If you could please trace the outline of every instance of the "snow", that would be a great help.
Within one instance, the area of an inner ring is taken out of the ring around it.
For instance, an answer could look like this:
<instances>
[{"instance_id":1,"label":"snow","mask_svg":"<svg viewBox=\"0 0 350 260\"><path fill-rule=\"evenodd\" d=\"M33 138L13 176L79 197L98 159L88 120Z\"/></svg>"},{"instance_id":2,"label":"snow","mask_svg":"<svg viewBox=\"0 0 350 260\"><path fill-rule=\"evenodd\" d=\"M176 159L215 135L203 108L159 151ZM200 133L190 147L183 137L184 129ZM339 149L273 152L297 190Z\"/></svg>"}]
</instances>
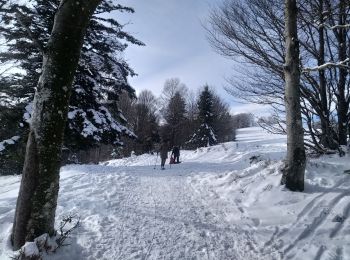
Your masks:
<instances>
[{"instance_id":1,"label":"snow","mask_svg":"<svg viewBox=\"0 0 350 260\"><path fill-rule=\"evenodd\" d=\"M25 112L23 116L24 121L28 123L29 125L31 121L31 117L33 110L33 102L30 102L25 108Z\"/></svg>"},{"instance_id":2,"label":"snow","mask_svg":"<svg viewBox=\"0 0 350 260\"><path fill-rule=\"evenodd\" d=\"M104 115L101 113L93 109L88 109L88 112L92 113L93 115L94 120L96 123L102 125L100 124L106 123L106 120L104 119Z\"/></svg>"},{"instance_id":3,"label":"snow","mask_svg":"<svg viewBox=\"0 0 350 260\"><path fill-rule=\"evenodd\" d=\"M83 109L81 109L74 107L70 107L70 111L68 113L68 119L70 119L69 123L69 127L75 131L80 131L80 135L84 136L86 138L91 137L99 142L104 138L104 136L110 132L114 132L121 133L123 132L127 135L131 136L135 136L129 129L122 125L117 121L113 117L107 108L103 106L99 106L98 110L92 109L87 109L86 113ZM114 140L114 144L122 144L118 138Z\"/></svg>"},{"instance_id":4,"label":"snow","mask_svg":"<svg viewBox=\"0 0 350 260\"><path fill-rule=\"evenodd\" d=\"M23 248L23 253L25 257L28 257L39 256L39 250L35 242L26 242Z\"/></svg>"},{"instance_id":5,"label":"snow","mask_svg":"<svg viewBox=\"0 0 350 260\"><path fill-rule=\"evenodd\" d=\"M350 259L350 227L349 223L350 205L350 175L342 173L345 169L350 169L350 161L348 156L340 158L335 155L308 160L305 183L305 193L291 192L280 186L282 159L285 155L286 147L286 136L269 135L259 128L248 128L238 130L237 141L198 149L194 151L181 151L181 164L167 166L166 170L161 171L159 165L160 161L156 155L143 155L104 162L99 165L71 165L63 167L61 171L60 190L57 213L57 227L62 217L70 213L80 215L81 225L68 242L71 245L58 249L56 254L45 255L44 259L229 259ZM0 177L0 259L10 259L9 236L13 219L20 178L16 177ZM153 168L157 161L157 169Z\"/></svg>"},{"instance_id":6,"label":"snow","mask_svg":"<svg viewBox=\"0 0 350 260\"><path fill-rule=\"evenodd\" d=\"M1 141L0 144L0 153L4 150L5 150L7 145L11 145L16 144L14 143L20 139L20 136L13 136L12 138L5 140Z\"/></svg>"}]
</instances>

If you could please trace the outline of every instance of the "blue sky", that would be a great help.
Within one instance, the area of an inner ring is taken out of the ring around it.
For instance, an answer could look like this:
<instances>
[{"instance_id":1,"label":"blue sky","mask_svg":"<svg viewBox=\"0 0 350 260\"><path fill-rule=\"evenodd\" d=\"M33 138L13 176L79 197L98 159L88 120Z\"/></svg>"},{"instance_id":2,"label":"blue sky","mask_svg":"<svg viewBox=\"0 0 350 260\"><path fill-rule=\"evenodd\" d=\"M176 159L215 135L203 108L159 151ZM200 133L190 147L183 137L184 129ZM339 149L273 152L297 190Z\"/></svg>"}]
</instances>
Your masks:
<instances>
[{"instance_id":1,"label":"blue sky","mask_svg":"<svg viewBox=\"0 0 350 260\"><path fill-rule=\"evenodd\" d=\"M215 88L218 93L231 105L233 112L256 112L261 109L258 105L243 105L233 101L233 97L229 96L222 88L226 84L225 77L230 77L233 73L235 64L214 52L210 46L206 38L206 33L202 26L206 21L211 8L222 1L222 0L133 0L120 0L119 3L135 8L135 14L118 14L118 20L124 24L128 23L125 30L131 33L146 44L144 47L130 46L125 53L125 57L138 74L138 76L130 79L130 83L139 91L145 89L151 90L154 94L159 95L166 79L174 77L177 77L191 89L196 90L206 83Z\"/></svg>"}]
</instances>

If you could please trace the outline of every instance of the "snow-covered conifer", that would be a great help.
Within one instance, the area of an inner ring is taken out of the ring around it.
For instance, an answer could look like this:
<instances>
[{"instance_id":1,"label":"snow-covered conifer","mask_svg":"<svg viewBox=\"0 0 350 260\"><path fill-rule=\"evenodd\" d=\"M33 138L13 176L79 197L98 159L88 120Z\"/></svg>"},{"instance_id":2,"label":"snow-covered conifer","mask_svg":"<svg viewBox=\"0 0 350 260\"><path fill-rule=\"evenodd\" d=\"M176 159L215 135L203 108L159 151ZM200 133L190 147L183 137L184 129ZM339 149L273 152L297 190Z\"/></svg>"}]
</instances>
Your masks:
<instances>
[{"instance_id":1,"label":"snow-covered conifer","mask_svg":"<svg viewBox=\"0 0 350 260\"><path fill-rule=\"evenodd\" d=\"M199 112L198 116L199 126L188 142L191 145L198 147L203 147L215 145L217 142L217 137L213 127L214 116L213 113L213 105L214 97L210 90L208 86L205 86L203 91L201 93L198 102L198 108Z\"/></svg>"},{"instance_id":2,"label":"snow-covered conifer","mask_svg":"<svg viewBox=\"0 0 350 260\"><path fill-rule=\"evenodd\" d=\"M116 11L133 13L133 9L105 0L98 8L90 22L84 44L71 95L68 120L65 135L65 145L72 150L78 150L104 143L120 145L120 134L134 135L125 125L125 119L116 105L121 92L125 91L134 97L134 90L128 82L127 77L135 74L121 55L129 43L143 46L143 43L124 31L123 25L109 15L105 15ZM22 6L6 1L2 1L0 12L0 32L6 44L0 53L0 62L17 66L16 75L12 77L13 84L3 88L0 91L11 93L9 97L15 97L20 107L17 111L21 114L25 114L23 103L27 104L31 102L41 71L42 62L41 47L46 45L53 26L54 16L60 2L59 0L33 0ZM16 121L16 127L23 130L27 129L26 120ZM14 84L20 87L21 92L14 95ZM5 97L1 94L0 99L4 101ZM23 123L26 127L19 128ZM1 120L6 115L0 115Z\"/></svg>"}]
</instances>

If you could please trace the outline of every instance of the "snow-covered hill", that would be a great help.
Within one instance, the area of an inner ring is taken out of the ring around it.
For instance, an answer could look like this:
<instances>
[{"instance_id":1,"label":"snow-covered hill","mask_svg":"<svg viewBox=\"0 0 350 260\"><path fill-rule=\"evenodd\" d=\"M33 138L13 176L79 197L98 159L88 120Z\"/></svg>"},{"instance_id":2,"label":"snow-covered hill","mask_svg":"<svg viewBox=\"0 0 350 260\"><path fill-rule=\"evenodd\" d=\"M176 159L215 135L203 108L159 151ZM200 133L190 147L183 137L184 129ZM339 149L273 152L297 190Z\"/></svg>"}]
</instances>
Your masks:
<instances>
[{"instance_id":1,"label":"snow-covered hill","mask_svg":"<svg viewBox=\"0 0 350 260\"><path fill-rule=\"evenodd\" d=\"M258 127L238 130L237 142L224 143L213 147L181 152L181 164L170 166L163 172L158 165L154 170L155 163L160 164L156 155L145 155L110 161L95 165L70 165L63 168L61 174L61 186L57 214L57 224L64 214L77 213L81 218L81 226L73 236L70 246L60 249L57 254L45 258L48 259L241 259L350 259L350 176L343 173L343 169L350 169L350 157L340 158L336 156L314 159L308 162L306 178L306 189L304 193L289 192L279 185L281 162L286 150L286 137L270 135ZM16 177L0 177L0 259L9 259L10 253L8 243L20 178Z\"/></svg>"}]
</instances>

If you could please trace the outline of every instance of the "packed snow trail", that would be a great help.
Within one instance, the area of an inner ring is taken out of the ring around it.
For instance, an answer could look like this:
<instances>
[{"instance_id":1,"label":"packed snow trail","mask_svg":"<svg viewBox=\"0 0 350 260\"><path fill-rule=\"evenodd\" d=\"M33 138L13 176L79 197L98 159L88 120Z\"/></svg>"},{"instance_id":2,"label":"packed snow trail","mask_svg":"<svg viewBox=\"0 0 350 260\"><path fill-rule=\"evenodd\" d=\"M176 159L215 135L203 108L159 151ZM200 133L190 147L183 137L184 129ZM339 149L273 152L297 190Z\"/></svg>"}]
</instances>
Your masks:
<instances>
[{"instance_id":1,"label":"packed snow trail","mask_svg":"<svg viewBox=\"0 0 350 260\"><path fill-rule=\"evenodd\" d=\"M106 166L84 166L92 174L77 176L63 181L61 193L71 197L70 201L59 201L59 215L64 214L66 208L74 209L82 218L82 226L79 232L78 243L83 249L80 256L76 255L77 259L238 259L255 259L254 247L256 243L249 232L225 222L221 207L209 208L204 198L212 195L200 193L193 189L188 179L191 174L183 174L180 169L181 165L177 165L164 171L155 170L151 167L128 167L128 171L133 171L133 175L122 174L127 169L119 167L121 174L101 172L106 170ZM101 190L101 187L109 186L109 190Z\"/></svg>"},{"instance_id":2,"label":"packed snow trail","mask_svg":"<svg viewBox=\"0 0 350 260\"><path fill-rule=\"evenodd\" d=\"M312 160L308 163L304 193L289 192L279 185L281 174L280 170L286 147L284 136L272 136L265 133L259 128L241 129L238 134L238 141L192 151L182 151L181 156L183 163L171 167L167 164L167 170L154 169L155 155L143 155L105 162L98 165L67 165L61 171L60 191L57 212L57 226L64 215L77 214L81 219L81 225L73 235L69 246L59 249L57 253L43 259L111 260L122 259L211 259L215 260L238 259L278 260L283 259L310 259L314 260L337 259L350 259L350 175L343 174L343 170L350 168L350 158L326 157ZM20 177L0 177L0 259L10 259L11 252L8 245L8 239L12 224Z\"/></svg>"}]
</instances>

